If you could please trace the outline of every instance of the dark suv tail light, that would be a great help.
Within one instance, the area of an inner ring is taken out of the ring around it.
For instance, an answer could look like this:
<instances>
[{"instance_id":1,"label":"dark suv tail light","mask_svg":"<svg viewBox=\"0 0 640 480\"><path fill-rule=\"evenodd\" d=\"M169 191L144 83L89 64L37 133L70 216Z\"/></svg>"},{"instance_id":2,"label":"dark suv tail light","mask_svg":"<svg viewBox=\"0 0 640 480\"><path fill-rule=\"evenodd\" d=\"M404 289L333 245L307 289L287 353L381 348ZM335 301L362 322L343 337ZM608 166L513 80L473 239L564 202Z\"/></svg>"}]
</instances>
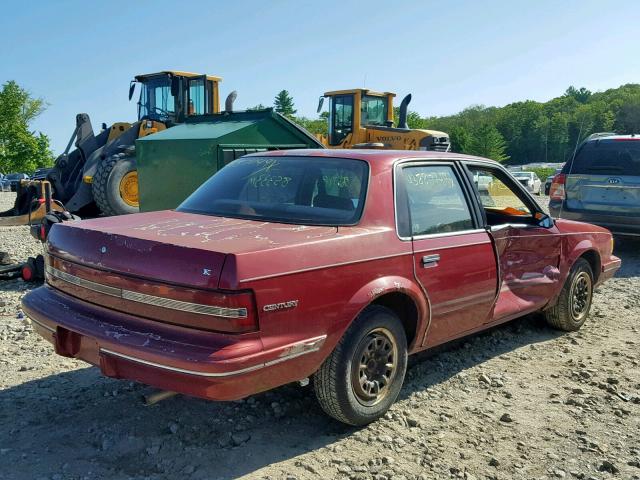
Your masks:
<instances>
[{"instance_id":1,"label":"dark suv tail light","mask_svg":"<svg viewBox=\"0 0 640 480\"><path fill-rule=\"evenodd\" d=\"M560 173L553 177L549 193L550 200L562 201L566 199L565 190L565 186L566 178L565 174Z\"/></svg>"}]
</instances>

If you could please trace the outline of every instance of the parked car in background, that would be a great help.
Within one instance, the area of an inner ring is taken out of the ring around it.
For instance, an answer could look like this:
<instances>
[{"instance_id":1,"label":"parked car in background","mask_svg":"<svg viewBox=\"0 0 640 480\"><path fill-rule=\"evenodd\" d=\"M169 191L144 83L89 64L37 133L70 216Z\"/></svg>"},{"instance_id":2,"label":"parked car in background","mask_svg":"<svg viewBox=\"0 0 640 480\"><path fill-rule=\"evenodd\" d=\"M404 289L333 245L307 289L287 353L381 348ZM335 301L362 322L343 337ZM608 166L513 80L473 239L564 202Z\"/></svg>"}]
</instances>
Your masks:
<instances>
[{"instance_id":1,"label":"parked car in background","mask_svg":"<svg viewBox=\"0 0 640 480\"><path fill-rule=\"evenodd\" d=\"M619 235L640 235L640 135L594 134L584 141L578 149L572 161L567 162L561 173L555 176L550 191L549 209L552 215L558 218L585 221L605 227Z\"/></svg>"},{"instance_id":2,"label":"parked car in background","mask_svg":"<svg viewBox=\"0 0 640 480\"><path fill-rule=\"evenodd\" d=\"M513 176L530 192L537 195L541 195L541 180L535 172L525 171L512 171Z\"/></svg>"},{"instance_id":3,"label":"parked car in background","mask_svg":"<svg viewBox=\"0 0 640 480\"><path fill-rule=\"evenodd\" d=\"M50 167L48 168L40 168L36 169L34 173L30 178L32 179L36 179L40 180L46 178L47 174L53 170L54 169Z\"/></svg>"},{"instance_id":4,"label":"parked car in background","mask_svg":"<svg viewBox=\"0 0 640 480\"><path fill-rule=\"evenodd\" d=\"M17 191L17 188L21 180L25 179L25 180L29 178L28 174L22 173L11 173L6 176L10 183L10 187L11 191Z\"/></svg>"},{"instance_id":5,"label":"parked car in background","mask_svg":"<svg viewBox=\"0 0 640 480\"><path fill-rule=\"evenodd\" d=\"M545 195L549 195L550 190L553 179L556 175L562 172L562 168L558 169L556 169L554 173L546 178L544 186L544 193Z\"/></svg>"},{"instance_id":6,"label":"parked car in background","mask_svg":"<svg viewBox=\"0 0 640 480\"><path fill-rule=\"evenodd\" d=\"M10 180L7 179L5 175L1 174L0 175L0 191L3 192L7 192L11 191L11 184Z\"/></svg>"},{"instance_id":7,"label":"parked car in background","mask_svg":"<svg viewBox=\"0 0 640 480\"><path fill-rule=\"evenodd\" d=\"M382 416L400 394L408 355L540 310L552 326L569 332L579 329L587 318L594 288L615 274L621 261L612 254L611 232L596 226L550 218L525 188L495 161L443 152L364 150L284 150L245 156L228 164L196 190L177 209L55 224L47 240L46 285L26 294L22 305L38 333L54 344L57 354L82 359L99 367L104 375L143 382L163 389L216 400L233 400L312 376L317 399L326 413L347 424L364 425Z\"/></svg>"}]
</instances>

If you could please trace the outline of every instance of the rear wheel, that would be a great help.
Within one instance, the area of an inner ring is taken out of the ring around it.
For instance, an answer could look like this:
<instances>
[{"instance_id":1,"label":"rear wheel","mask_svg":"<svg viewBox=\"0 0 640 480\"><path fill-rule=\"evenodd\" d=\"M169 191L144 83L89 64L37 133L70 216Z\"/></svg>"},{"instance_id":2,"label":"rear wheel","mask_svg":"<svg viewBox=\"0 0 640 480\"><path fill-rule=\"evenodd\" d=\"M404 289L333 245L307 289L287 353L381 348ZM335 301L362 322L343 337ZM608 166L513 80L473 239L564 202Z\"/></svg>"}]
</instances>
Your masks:
<instances>
[{"instance_id":1,"label":"rear wheel","mask_svg":"<svg viewBox=\"0 0 640 480\"><path fill-rule=\"evenodd\" d=\"M314 389L319 402L325 412L339 421L352 425L365 425L381 417L395 401L401 389L407 367L407 349L406 336L399 318L389 309L379 306L370 306L351 325L332 353L314 376Z\"/></svg>"},{"instance_id":2,"label":"rear wheel","mask_svg":"<svg viewBox=\"0 0 640 480\"><path fill-rule=\"evenodd\" d=\"M96 203L102 212L107 215L119 215L139 212L137 167L135 157L123 156L116 154L104 160L98 167L93 184L93 193Z\"/></svg>"},{"instance_id":3,"label":"rear wheel","mask_svg":"<svg viewBox=\"0 0 640 480\"><path fill-rule=\"evenodd\" d=\"M574 264L562 290L555 306L545 311L545 316L548 323L555 328L566 331L575 331L581 328L587 318L592 301L593 289L593 273L589 262L583 258L579 258Z\"/></svg>"}]
</instances>

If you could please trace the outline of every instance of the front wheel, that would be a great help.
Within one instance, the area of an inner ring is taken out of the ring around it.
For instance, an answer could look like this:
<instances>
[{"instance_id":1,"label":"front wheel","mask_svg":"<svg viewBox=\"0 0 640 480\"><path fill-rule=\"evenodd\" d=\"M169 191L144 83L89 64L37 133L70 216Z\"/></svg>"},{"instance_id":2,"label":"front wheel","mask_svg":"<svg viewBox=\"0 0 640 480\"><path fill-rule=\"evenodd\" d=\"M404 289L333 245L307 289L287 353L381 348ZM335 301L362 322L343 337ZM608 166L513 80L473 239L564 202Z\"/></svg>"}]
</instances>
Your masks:
<instances>
[{"instance_id":1,"label":"front wheel","mask_svg":"<svg viewBox=\"0 0 640 480\"><path fill-rule=\"evenodd\" d=\"M583 258L579 258L573 266L558 299L556 305L544 312L546 320L552 327L565 331L576 331L581 328L587 318L592 301L594 277L590 264Z\"/></svg>"},{"instance_id":2,"label":"front wheel","mask_svg":"<svg viewBox=\"0 0 640 480\"><path fill-rule=\"evenodd\" d=\"M93 185L93 194L100 211L106 215L121 215L139 212L137 167L135 157L127 156L123 154L116 154L107 158L98 166Z\"/></svg>"},{"instance_id":3,"label":"front wheel","mask_svg":"<svg viewBox=\"0 0 640 480\"><path fill-rule=\"evenodd\" d=\"M320 405L327 414L344 423L356 426L365 425L381 417L395 401L403 384L407 363L407 342L404 329L398 317L390 309L380 306L370 306L353 322L331 354L314 375L314 389Z\"/></svg>"}]
</instances>

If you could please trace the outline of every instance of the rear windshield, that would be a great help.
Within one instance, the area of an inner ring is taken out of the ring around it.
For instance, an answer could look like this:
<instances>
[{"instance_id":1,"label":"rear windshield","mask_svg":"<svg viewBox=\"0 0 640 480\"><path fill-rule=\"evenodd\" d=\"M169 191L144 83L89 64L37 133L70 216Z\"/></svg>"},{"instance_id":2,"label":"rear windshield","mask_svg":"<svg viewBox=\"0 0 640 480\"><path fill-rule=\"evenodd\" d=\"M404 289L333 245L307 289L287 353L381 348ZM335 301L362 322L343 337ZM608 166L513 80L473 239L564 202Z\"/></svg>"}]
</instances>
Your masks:
<instances>
[{"instance_id":1,"label":"rear windshield","mask_svg":"<svg viewBox=\"0 0 640 480\"><path fill-rule=\"evenodd\" d=\"M609 174L640 176L640 141L636 140L621 140L605 140L586 142L577 153L572 166L568 163L566 167L567 173L600 175L611 175Z\"/></svg>"},{"instance_id":2,"label":"rear windshield","mask_svg":"<svg viewBox=\"0 0 640 480\"><path fill-rule=\"evenodd\" d=\"M362 213L368 181L368 164L364 161L349 159L313 157L244 157L230 163L209 179L181 204L176 210L210 215L308 225L351 225L357 223Z\"/></svg>"}]
</instances>

